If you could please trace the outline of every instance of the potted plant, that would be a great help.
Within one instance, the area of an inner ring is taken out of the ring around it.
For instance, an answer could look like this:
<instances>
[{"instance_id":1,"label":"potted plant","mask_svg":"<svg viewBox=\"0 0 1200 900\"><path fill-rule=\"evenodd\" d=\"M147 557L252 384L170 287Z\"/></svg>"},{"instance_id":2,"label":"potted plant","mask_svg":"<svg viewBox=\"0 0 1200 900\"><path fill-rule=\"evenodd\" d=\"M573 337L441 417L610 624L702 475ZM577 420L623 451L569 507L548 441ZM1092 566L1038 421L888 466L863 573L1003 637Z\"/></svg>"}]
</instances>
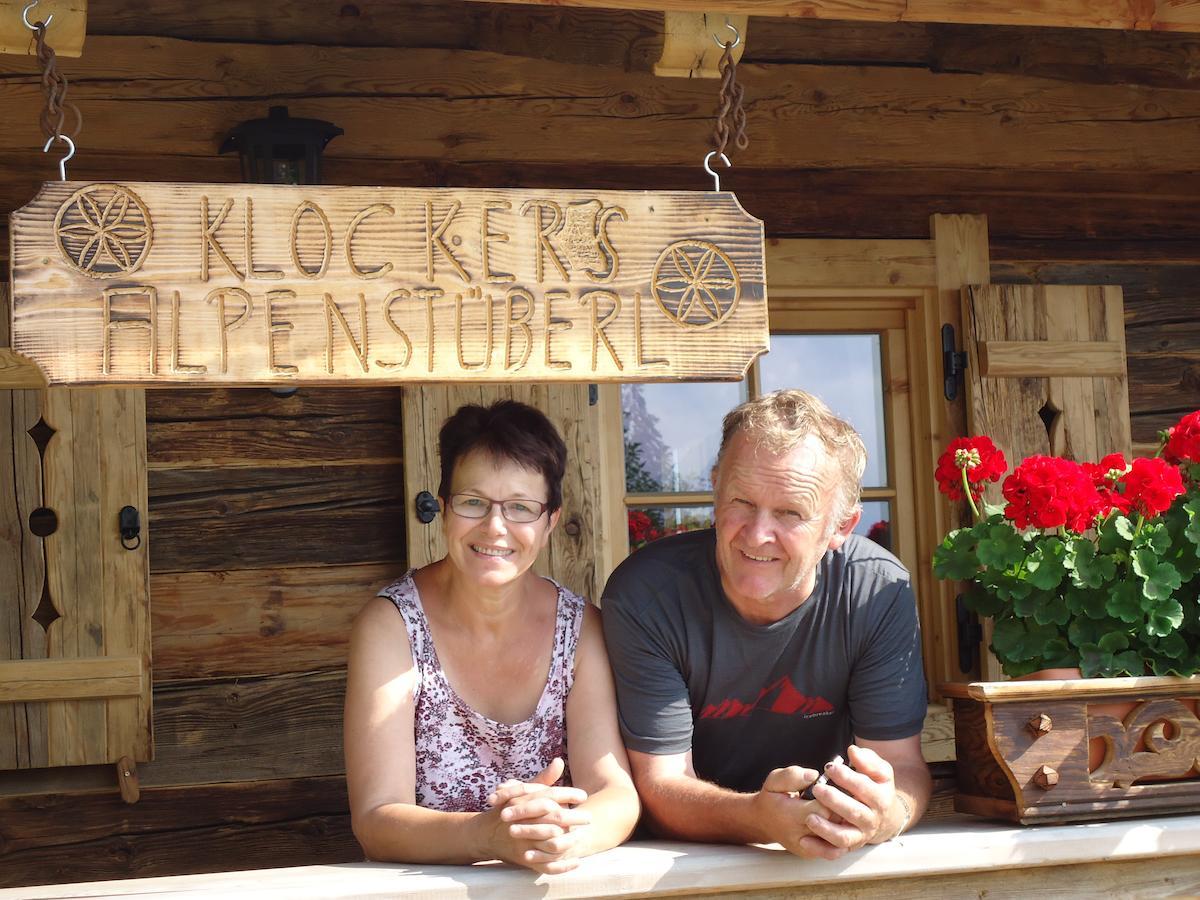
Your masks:
<instances>
[{"instance_id":1,"label":"potted plant","mask_svg":"<svg viewBox=\"0 0 1200 900\"><path fill-rule=\"evenodd\" d=\"M1043 456L1027 457L1008 476L1005 457L987 437L957 438L939 460L937 478L942 492L971 506L975 521L948 534L934 554L934 573L941 578L967 582L966 606L993 621L991 648L1008 676L1054 680L946 686L942 692L954 699L959 769L957 808L1025 821L1066 820L1107 815L1139 815L1155 809L1200 809L1200 782L1195 781L1200 731L1193 698L1200 697L1200 680L1188 678L1200 668L1200 417L1197 410L1164 434L1158 456L1127 461L1118 453L1093 463ZM1003 505L984 502L984 487L1002 479Z\"/></svg>"}]
</instances>

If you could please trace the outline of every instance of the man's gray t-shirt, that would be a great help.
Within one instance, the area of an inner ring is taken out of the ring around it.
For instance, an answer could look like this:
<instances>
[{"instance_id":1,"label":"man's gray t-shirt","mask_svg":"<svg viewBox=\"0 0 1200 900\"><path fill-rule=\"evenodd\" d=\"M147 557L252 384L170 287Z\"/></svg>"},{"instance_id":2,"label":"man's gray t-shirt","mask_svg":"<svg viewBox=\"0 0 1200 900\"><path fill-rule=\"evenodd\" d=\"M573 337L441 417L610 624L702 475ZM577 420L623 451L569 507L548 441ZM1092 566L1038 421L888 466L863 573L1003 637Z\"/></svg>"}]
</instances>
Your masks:
<instances>
[{"instance_id":1,"label":"man's gray t-shirt","mask_svg":"<svg viewBox=\"0 0 1200 900\"><path fill-rule=\"evenodd\" d=\"M697 776L737 791L755 792L772 769L797 764L817 769L856 739L889 741L920 733L927 707L916 606L907 571L897 559L875 543L852 534L839 550L826 552L819 564L814 594L784 619L763 627L749 623L730 605L722 589L715 556L715 533L712 529L665 538L636 552L615 570L604 591L602 621L618 693L620 724L627 748L653 754L692 753Z\"/></svg>"}]
</instances>

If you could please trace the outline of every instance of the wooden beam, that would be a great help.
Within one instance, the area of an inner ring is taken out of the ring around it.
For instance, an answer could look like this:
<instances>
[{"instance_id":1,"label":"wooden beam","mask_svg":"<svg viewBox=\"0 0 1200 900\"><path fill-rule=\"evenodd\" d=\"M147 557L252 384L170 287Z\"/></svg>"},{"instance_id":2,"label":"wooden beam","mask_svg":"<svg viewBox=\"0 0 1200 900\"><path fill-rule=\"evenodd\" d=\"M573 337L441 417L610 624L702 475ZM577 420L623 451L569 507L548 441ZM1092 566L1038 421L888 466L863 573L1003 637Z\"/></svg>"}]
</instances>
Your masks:
<instances>
[{"instance_id":1,"label":"wooden beam","mask_svg":"<svg viewBox=\"0 0 1200 900\"><path fill-rule=\"evenodd\" d=\"M733 16L717 13L694 13L669 11L664 14L664 43L661 57L653 68L654 74L661 77L706 78L720 78L718 66L724 51L718 41L732 43L731 53L735 64L743 57L747 42L747 16Z\"/></svg>"},{"instance_id":2,"label":"wooden beam","mask_svg":"<svg viewBox=\"0 0 1200 900\"><path fill-rule=\"evenodd\" d=\"M1124 354L1120 345L1115 342L1047 341L980 341L979 346L980 369L982 377L1067 377L1120 376L1125 374Z\"/></svg>"},{"instance_id":3,"label":"wooden beam","mask_svg":"<svg viewBox=\"0 0 1200 900\"><path fill-rule=\"evenodd\" d=\"M87 17L87 0L40 0L28 13L28 21L34 24L45 20L48 24L45 35L45 40L58 57L80 57L86 33ZM23 13L30 0L0 0L0 54L34 55L36 48L33 31L27 27L23 19Z\"/></svg>"},{"instance_id":4,"label":"wooden beam","mask_svg":"<svg viewBox=\"0 0 1200 900\"><path fill-rule=\"evenodd\" d=\"M1031 25L1052 27L1192 31L1200 31L1200 7L1172 0L1147 0L1135 3L1124 0L1044 0L1037 4L1019 4L1006 0L861 0L849 4L843 0L728 0L722 4L727 12L752 15L880 22L933 22L986 25ZM685 12L702 11L710 0L543 0L518 0L530 5L605 7L633 10L660 9ZM513 0L476 0L476 2L509 3Z\"/></svg>"},{"instance_id":5,"label":"wooden beam","mask_svg":"<svg viewBox=\"0 0 1200 900\"><path fill-rule=\"evenodd\" d=\"M398 56L391 48L328 48L316 56L305 46L214 44L167 39L95 37L73 73L72 94L87 118L86 152L120 154L147 147L165 155L214 156L222 137L238 122L261 115L273 96L302 96L292 112L331 120L347 131L330 145L331 160L340 157L458 162L591 163L597 169L612 165L692 165L700 190L708 186L699 163L709 146L715 95L713 82L671 79L470 51L412 50ZM899 68L742 65L738 77L747 90L749 147L735 158L731 187L743 168L1114 170L1145 173L1194 172L1194 122L1200 115L1200 92L1119 85L1081 85L1019 75L972 75ZM0 152L25 151L43 143L34 111L42 101L39 80L28 65L0 57L6 92L0 98ZM57 170L45 160L42 177L52 178ZM229 64L214 68L214 54Z\"/></svg>"},{"instance_id":6,"label":"wooden beam","mask_svg":"<svg viewBox=\"0 0 1200 900\"><path fill-rule=\"evenodd\" d=\"M0 661L0 703L60 700L99 699L118 697L137 697L141 691L143 675L141 659L137 657L96 657L91 658Z\"/></svg>"}]
</instances>

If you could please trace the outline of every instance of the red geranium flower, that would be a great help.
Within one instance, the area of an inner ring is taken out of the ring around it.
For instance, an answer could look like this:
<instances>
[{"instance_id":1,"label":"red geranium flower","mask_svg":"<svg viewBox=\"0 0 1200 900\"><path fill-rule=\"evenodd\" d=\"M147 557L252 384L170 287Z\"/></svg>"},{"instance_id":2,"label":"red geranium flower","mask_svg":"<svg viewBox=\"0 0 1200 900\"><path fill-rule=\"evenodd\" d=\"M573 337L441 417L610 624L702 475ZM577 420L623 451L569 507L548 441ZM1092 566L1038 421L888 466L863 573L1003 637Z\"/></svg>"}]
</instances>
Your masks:
<instances>
[{"instance_id":1,"label":"red geranium flower","mask_svg":"<svg viewBox=\"0 0 1200 900\"><path fill-rule=\"evenodd\" d=\"M1122 479L1129 510L1146 517L1152 517L1166 511L1176 497L1184 491L1180 469L1161 458L1138 458L1133 461L1131 469Z\"/></svg>"},{"instance_id":2,"label":"red geranium flower","mask_svg":"<svg viewBox=\"0 0 1200 900\"><path fill-rule=\"evenodd\" d=\"M1169 462L1178 464L1183 462L1200 463L1200 409L1184 417L1168 431L1168 437L1163 453L1164 458Z\"/></svg>"},{"instance_id":3,"label":"red geranium flower","mask_svg":"<svg viewBox=\"0 0 1200 900\"><path fill-rule=\"evenodd\" d=\"M996 482L1004 473L1008 465L1003 454L987 436L955 438L939 458L935 475L939 485L939 490L953 500L957 501L965 498L962 472L965 472L973 500L978 499L983 492L983 481Z\"/></svg>"},{"instance_id":4,"label":"red geranium flower","mask_svg":"<svg viewBox=\"0 0 1200 900\"><path fill-rule=\"evenodd\" d=\"M1023 461L1004 482L1001 492L1008 502L1004 514L1020 529L1032 527L1052 529L1064 526L1075 532L1082 532L1090 528L1103 505L1090 476L1078 463L1056 457L1032 456Z\"/></svg>"},{"instance_id":5,"label":"red geranium flower","mask_svg":"<svg viewBox=\"0 0 1200 900\"><path fill-rule=\"evenodd\" d=\"M1129 467L1123 455L1118 452L1106 456L1098 463L1082 463L1082 467L1092 480L1100 500L1100 514L1106 515L1114 508L1123 513L1129 512L1129 498L1118 490L1118 486Z\"/></svg>"}]
</instances>

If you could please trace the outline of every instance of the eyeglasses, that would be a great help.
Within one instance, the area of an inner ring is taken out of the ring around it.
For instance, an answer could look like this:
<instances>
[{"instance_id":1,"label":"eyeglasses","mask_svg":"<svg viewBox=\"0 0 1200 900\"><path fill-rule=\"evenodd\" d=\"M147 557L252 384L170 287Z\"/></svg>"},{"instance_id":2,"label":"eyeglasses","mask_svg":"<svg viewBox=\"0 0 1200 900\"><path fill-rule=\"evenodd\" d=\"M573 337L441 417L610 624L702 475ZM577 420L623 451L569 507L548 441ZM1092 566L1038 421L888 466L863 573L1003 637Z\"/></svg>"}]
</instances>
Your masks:
<instances>
[{"instance_id":1,"label":"eyeglasses","mask_svg":"<svg viewBox=\"0 0 1200 900\"><path fill-rule=\"evenodd\" d=\"M459 516L470 519L482 519L489 516L494 505L499 504L503 518L510 522L524 524L531 523L539 519L547 508L547 504L536 501L523 499L495 500L465 493L451 495L449 502L450 509Z\"/></svg>"}]
</instances>

